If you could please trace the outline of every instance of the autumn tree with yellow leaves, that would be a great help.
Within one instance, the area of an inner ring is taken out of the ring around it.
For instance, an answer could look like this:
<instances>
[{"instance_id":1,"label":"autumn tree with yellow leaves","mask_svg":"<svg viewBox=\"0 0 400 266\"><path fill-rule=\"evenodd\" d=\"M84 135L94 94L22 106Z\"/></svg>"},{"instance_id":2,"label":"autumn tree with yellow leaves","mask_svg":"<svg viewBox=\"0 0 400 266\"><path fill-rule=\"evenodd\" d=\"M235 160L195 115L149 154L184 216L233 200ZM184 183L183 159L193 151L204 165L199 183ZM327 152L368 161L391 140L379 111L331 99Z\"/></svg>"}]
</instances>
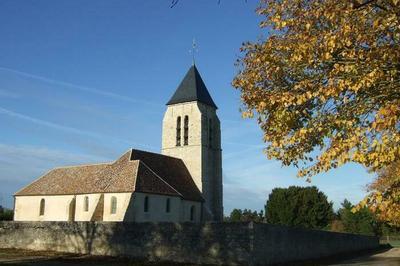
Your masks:
<instances>
[{"instance_id":1,"label":"autumn tree with yellow leaves","mask_svg":"<svg viewBox=\"0 0 400 266\"><path fill-rule=\"evenodd\" d=\"M265 151L268 157L280 160L285 165L293 165L299 168L298 176L309 177L350 162L360 163L372 171L376 171L400 159L400 0L262 0L257 12L264 18L260 26L265 29L268 36L265 40L243 44L242 51L244 56L238 60L240 70L232 83L241 93L243 117L255 117L264 132L264 140L267 144Z\"/></svg>"},{"instance_id":2,"label":"autumn tree with yellow leaves","mask_svg":"<svg viewBox=\"0 0 400 266\"><path fill-rule=\"evenodd\" d=\"M397 161L390 165L377 171L378 175L374 182L371 183L368 187L369 193L366 198L357 205L352 212L356 212L366 206L376 214L378 219L396 227L400 227L400 161Z\"/></svg>"}]
</instances>

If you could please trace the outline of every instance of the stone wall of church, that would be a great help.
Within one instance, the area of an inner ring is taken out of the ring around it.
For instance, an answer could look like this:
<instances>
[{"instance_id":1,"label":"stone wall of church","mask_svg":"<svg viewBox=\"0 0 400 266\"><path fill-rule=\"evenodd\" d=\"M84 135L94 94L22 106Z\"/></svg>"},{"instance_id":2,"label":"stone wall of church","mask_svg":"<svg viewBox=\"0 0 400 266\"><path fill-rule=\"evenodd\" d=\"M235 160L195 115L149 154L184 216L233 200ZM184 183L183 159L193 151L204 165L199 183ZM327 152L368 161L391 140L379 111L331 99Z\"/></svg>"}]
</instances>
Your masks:
<instances>
[{"instance_id":1,"label":"stone wall of church","mask_svg":"<svg viewBox=\"0 0 400 266\"><path fill-rule=\"evenodd\" d=\"M190 103L185 103L168 106L163 118L162 139L162 154L182 159L184 162L200 191L202 191L202 156L201 152L202 138L202 134L201 119L202 115L198 105L196 102L188 102ZM184 145L184 116L188 116L189 120L189 124L188 145ZM177 121L177 117L181 117L181 145L177 147L176 135Z\"/></svg>"},{"instance_id":2,"label":"stone wall of church","mask_svg":"<svg viewBox=\"0 0 400 266\"><path fill-rule=\"evenodd\" d=\"M17 221L67 221L72 219L73 215L70 206L74 199L74 195L62 195L58 196L19 196L15 197L15 210L14 219ZM42 216L40 213L40 203L43 198L44 200L44 212Z\"/></svg>"},{"instance_id":3,"label":"stone wall of church","mask_svg":"<svg viewBox=\"0 0 400 266\"><path fill-rule=\"evenodd\" d=\"M98 193L94 194L88 194L76 195L75 200L75 221L91 221L97 205L98 205L101 195L101 193ZM88 200L87 211L85 208L85 198L86 196Z\"/></svg>"},{"instance_id":4,"label":"stone wall of church","mask_svg":"<svg viewBox=\"0 0 400 266\"><path fill-rule=\"evenodd\" d=\"M201 202L196 202L184 200L179 197L144 193L139 193L137 192L133 194L133 198L130 202L130 204L127 208L124 221L149 222L181 222L190 221L190 210L193 205L194 207L194 222L200 222L201 214ZM147 195L148 199L148 211L144 212L144 202ZM169 199L169 204L170 208L168 213L166 207L167 199Z\"/></svg>"},{"instance_id":5,"label":"stone wall of church","mask_svg":"<svg viewBox=\"0 0 400 266\"><path fill-rule=\"evenodd\" d=\"M248 223L206 223L202 224L190 223L123 223L89 222L0 222L0 248L16 248L38 250L47 250L98 255L115 255L154 260L170 261L201 264L248 265L263 265L281 263L287 263L291 261L307 260L377 248L380 242L375 237L291 228L264 224Z\"/></svg>"},{"instance_id":6,"label":"stone wall of church","mask_svg":"<svg viewBox=\"0 0 400 266\"><path fill-rule=\"evenodd\" d=\"M132 197L132 193L127 192L129 193L104 193L104 202L103 217L103 221L116 221L114 222L124 221L128 209L133 200ZM116 198L116 212L113 214L111 211L111 201L112 196Z\"/></svg>"},{"instance_id":7,"label":"stone wall of church","mask_svg":"<svg viewBox=\"0 0 400 266\"><path fill-rule=\"evenodd\" d=\"M163 119L162 146L162 154L174 157L181 158L184 162L197 186L202 193L205 200L205 207L210 211L216 214L216 220L222 220L222 172L221 143L220 122L213 107L197 102L188 102L168 106ZM187 115L189 119L189 138L188 145L183 145L184 141L184 119ZM181 116L181 146L176 146L176 138L177 118ZM210 137L210 120L212 124L211 137Z\"/></svg>"},{"instance_id":8,"label":"stone wall of church","mask_svg":"<svg viewBox=\"0 0 400 266\"><path fill-rule=\"evenodd\" d=\"M15 200L15 221L75 221L79 222L90 221L121 222L180 222L191 221L190 212L192 207L194 208L193 217L194 222L201 222L201 202L197 202L185 200L180 197L137 192L133 193L126 193L99 193L75 195L51 196L17 196ZM111 210L111 204L113 196L116 201L115 214ZM40 214L40 203L43 198L45 201L43 215ZM148 210L144 211L144 205L145 197L148 197ZM167 212L166 207L167 199L169 199L169 212ZM88 201L86 207L85 202L86 196Z\"/></svg>"}]
</instances>

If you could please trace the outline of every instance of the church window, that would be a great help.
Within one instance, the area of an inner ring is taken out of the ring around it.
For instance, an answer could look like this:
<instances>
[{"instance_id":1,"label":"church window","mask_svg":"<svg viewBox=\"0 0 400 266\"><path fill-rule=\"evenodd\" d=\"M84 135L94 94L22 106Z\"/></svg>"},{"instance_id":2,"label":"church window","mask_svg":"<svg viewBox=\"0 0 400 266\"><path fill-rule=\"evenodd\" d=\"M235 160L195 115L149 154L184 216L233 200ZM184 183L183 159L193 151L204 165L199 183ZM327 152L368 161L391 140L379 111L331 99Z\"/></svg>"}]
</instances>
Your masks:
<instances>
[{"instance_id":1,"label":"church window","mask_svg":"<svg viewBox=\"0 0 400 266\"><path fill-rule=\"evenodd\" d=\"M188 145L188 141L189 127L189 120L188 116L185 116L184 121L184 145Z\"/></svg>"},{"instance_id":2,"label":"church window","mask_svg":"<svg viewBox=\"0 0 400 266\"><path fill-rule=\"evenodd\" d=\"M190 221L194 221L195 219L195 206L191 206L190 211Z\"/></svg>"},{"instance_id":3,"label":"church window","mask_svg":"<svg viewBox=\"0 0 400 266\"><path fill-rule=\"evenodd\" d=\"M170 213L170 198L167 198L166 201L166 212L169 213Z\"/></svg>"},{"instance_id":4,"label":"church window","mask_svg":"<svg viewBox=\"0 0 400 266\"><path fill-rule=\"evenodd\" d=\"M45 199L42 198L40 202L40 216L43 216L45 212Z\"/></svg>"},{"instance_id":5,"label":"church window","mask_svg":"<svg viewBox=\"0 0 400 266\"><path fill-rule=\"evenodd\" d=\"M176 146L181 146L181 118L179 115L177 119L176 134Z\"/></svg>"},{"instance_id":6,"label":"church window","mask_svg":"<svg viewBox=\"0 0 400 266\"><path fill-rule=\"evenodd\" d=\"M117 210L117 198L114 196L112 196L111 199L111 214L116 214Z\"/></svg>"},{"instance_id":7,"label":"church window","mask_svg":"<svg viewBox=\"0 0 400 266\"><path fill-rule=\"evenodd\" d=\"M84 211L87 212L88 212L89 208L89 198L90 197L86 196L84 198Z\"/></svg>"},{"instance_id":8,"label":"church window","mask_svg":"<svg viewBox=\"0 0 400 266\"><path fill-rule=\"evenodd\" d=\"M212 147L212 140L213 142L212 138L213 134L212 125L212 121L213 120L209 119L209 147Z\"/></svg>"},{"instance_id":9,"label":"church window","mask_svg":"<svg viewBox=\"0 0 400 266\"><path fill-rule=\"evenodd\" d=\"M147 196L145 196L144 201L144 212L148 212L149 210L149 197Z\"/></svg>"}]
</instances>

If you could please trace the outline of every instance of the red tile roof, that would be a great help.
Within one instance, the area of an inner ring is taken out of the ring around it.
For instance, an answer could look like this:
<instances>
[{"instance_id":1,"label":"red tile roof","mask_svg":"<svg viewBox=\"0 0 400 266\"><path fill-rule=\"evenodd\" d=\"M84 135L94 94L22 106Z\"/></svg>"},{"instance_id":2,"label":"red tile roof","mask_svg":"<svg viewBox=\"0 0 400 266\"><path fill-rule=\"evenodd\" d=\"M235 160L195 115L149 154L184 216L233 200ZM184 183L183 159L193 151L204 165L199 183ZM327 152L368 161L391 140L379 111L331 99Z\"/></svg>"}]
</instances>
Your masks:
<instances>
[{"instance_id":1,"label":"red tile roof","mask_svg":"<svg viewBox=\"0 0 400 266\"><path fill-rule=\"evenodd\" d=\"M87 165L57 168L50 171L32 183L16 193L15 196L41 195L65 195L78 194L124 192L138 192L168 195L179 196L186 200L203 201L201 193L195 184L189 172L181 159L179 159L159 154L131 149L113 163Z\"/></svg>"}]
</instances>

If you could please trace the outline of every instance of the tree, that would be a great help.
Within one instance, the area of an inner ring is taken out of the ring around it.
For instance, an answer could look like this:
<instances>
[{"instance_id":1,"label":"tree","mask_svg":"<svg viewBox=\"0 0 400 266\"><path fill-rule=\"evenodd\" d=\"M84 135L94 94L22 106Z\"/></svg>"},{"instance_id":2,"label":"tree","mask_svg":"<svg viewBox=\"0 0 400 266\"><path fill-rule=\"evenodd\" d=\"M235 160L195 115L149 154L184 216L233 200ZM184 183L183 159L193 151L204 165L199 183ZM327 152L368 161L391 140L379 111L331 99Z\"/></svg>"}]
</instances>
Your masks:
<instances>
[{"instance_id":1,"label":"tree","mask_svg":"<svg viewBox=\"0 0 400 266\"><path fill-rule=\"evenodd\" d=\"M233 209L230 215L227 220L227 221L232 222L251 222L249 221L258 222L262 222L264 219L263 211L261 210L258 214L257 211L253 211L249 209L244 209L243 211L240 209Z\"/></svg>"},{"instance_id":2,"label":"tree","mask_svg":"<svg viewBox=\"0 0 400 266\"><path fill-rule=\"evenodd\" d=\"M364 207L355 212L351 210L355 207L349 201L345 199L342 204L342 208L338 210L339 218L343 225L343 230L344 232L360 234L371 235L379 235L380 225L374 215L368 208Z\"/></svg>"},{"instance_id":3,"label":"tree","mask_svg":"<svg viewBox=\"0 0 400 266\"><path fill-rule=\"evenodd\" d=\"M298 176L310 177L349 162L359 163L373 170L377 170L400 158L400 21L400 0L314 0L262 0L258 12L264 18L260 26L266 29L270 37L255 43L245 43L241 49L245 56L237 61L241 69L233 81L233 86L240 90L243 104L242 111L244 117L257 117L258 122L264 133L264 140L267 144L266 151L267 156L282 161L283 165L293 165L299 168Z\"/></svg>"},{"instance_id":4,"label":"tree","mask_svg":"<svg viewBox=\"0 0 400 266\"><path fill-rule=\"evenodd\" d=\"M233 209L229 217L229 221L234 222L240 222L242 215L242 210L238 209Z\"/></svg>"},{"instance_id":5,"label":"tree","mask_svg":"<svg viewBox=\"0 0 400 266\"><path fill-rule=\"evenodd\" d=\"M315 229L321 229L326 227L333 218L333 212L332 203L328 201L326 195L315 187L303 187L291 186L288 188L277 188L273 189L271 194L270 194L265 206L265 212L266 220L268 223L292 226L298 226Z\"/></svg>"},{"instance_id":6,"label":"tree","mask_svg":"<svg viewBox=\"0 0 400 266\"><path fill-rule=\"evenodd\" d=\"M378 175L374 182L369 185L368 188L369 193L365 199L361 201L359 205L354 208L354 212L366 207L367 207L374 213L375 213L380 221L388 223L390 225L400 227L400 161L396 161L396 162L378 171Z\"/></svg>"},{"instance_id":7,"label":"tree","mask_svg":"<svg viewBox=\"0 0 400 266\"><path fill-rule=\"evenodd\" d=\"M8 209L4 208L1 205L0 207L0 221L8 221L13 220L13 210Z\"/></svg>"}]
</instances>

